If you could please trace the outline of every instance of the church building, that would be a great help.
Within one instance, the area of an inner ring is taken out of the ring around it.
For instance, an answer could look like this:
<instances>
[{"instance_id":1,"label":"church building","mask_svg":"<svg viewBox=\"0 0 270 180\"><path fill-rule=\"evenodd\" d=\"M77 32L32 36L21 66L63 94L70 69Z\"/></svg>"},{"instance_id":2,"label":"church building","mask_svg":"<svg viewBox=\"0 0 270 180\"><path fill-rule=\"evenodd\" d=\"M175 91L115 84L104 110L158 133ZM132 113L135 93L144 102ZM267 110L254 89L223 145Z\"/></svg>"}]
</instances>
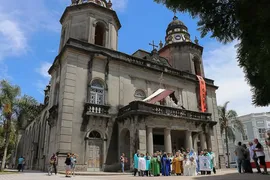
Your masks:
<instances>
[{"instance_id":1,"label":"church building","mask_svg":"<svg viewBox=\"0 0 270 180\"><path fill-rule=\"evenodd\" d=\"M66 8L60 20L62 27L59 52L48 72L51 76L50 84L46 87L43 110L37 118L30 123L24 122L24 127L20 131L19 142L17 148L17 156L24 156L26 160L26 169L46 170L52 153L58 153L58 170L64 170L64 163L67 153L74 153L78 155L77 162L77 171L116 171L120 169L119 163L121 153L125 153L128 159L127 169L133 169L133 155L138 150L152 154L156 151L160 151L172 153L182 148L189 148L197 151L210 148L216 153L217 168L224 163L224 155L219 126L216 93L217 87L212 80L205 77L202 55L204 49L199 44L197 38L193 41L187 27L175 15L167 27L159 27L164 28L165 40L157 46L153 43L153 50L149 52L140 49L130 55L118 51L118 34L121 24L110 0L72 0L71 5Z\"/></svg>"}]
</instances>

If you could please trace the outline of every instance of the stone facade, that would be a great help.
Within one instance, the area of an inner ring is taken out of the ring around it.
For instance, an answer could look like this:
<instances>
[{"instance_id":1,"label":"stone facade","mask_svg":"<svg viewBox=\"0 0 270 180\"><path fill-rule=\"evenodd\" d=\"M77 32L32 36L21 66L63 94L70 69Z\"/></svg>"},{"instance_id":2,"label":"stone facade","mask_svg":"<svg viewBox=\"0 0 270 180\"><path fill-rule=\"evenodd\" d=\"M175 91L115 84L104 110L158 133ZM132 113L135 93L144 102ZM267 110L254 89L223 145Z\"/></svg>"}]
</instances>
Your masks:
<instances>
[{"instance_id":1,"label":"stone facade","mask_svg":"<svg viewBox=\"0 0 270 180\"><path fill-rule=\"evenodd\" d=\"M129 159L127 168L132 168L132 156L138 150L152 153L157 150L164 150L168 152L172 152L181 147L197 149L212 148L219 158L223 156L223 149L218 122L218 115L215 90L217 89L213 81L204 77L202 59L202 47L190 41L167 44L158 51L154 50L150 53L139 50L132 55L128 55L117 51L118 33L121 25L115 11L111 10L111 4L105 2L99 3L90 1L85 3L79 1L79 5L74 1L71 6L67 7L60 21L62 25L62 30L59 53L49 71L51 78L50 84L45 91L45 107L40 116L36 119L22 131L16 154L26 156L26 164L29 169L36 169L45 170L51 155L57 152L59 160L59 170L64 169L65 155L70 152L78 154L78 159L77 167L79 171L117 171L119 167L119 156L123 151ZM182 108L171 107L167 101L162 105L158 102L154 104L140 101L161 88L174 91L174 97ZM207 87L207 112L200 112L198 104L198 81L195 68L201 70L199 75L203 76ZM173 48L182 48L183 56L177 54ZM193 60L195 56L199 59L199 67ZM172 51L163 53L171 47ZM164 142L158 142L161 136ZM172 57L173 64L167 56ZM180 69L184 66L188 69Z\"/></svg>"}]
</instances>

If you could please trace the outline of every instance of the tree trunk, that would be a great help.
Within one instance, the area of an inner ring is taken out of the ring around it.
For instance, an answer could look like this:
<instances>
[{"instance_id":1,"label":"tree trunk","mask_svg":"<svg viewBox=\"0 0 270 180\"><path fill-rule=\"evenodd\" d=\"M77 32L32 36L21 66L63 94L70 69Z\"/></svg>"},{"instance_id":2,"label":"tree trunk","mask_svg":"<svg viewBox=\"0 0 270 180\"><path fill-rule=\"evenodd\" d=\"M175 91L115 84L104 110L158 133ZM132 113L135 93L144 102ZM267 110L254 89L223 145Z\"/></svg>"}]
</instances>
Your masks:
<instances>
[{"instance_id":1,"label":"tree trunk","mask_svg":"<svg viewBox=\"0 0 270 180\"><path fill-rule=\"evenodd\" d=\"M230 162L229 155L230 157L229 153L228 140L228 127L225 127L225 141L226 145L227 157L228 168L230 168Z\"/></svg>"},{"instance_id":2,"label":"tree trunk","mask_svg":"<svg viewBox=\"0 0 270 180\"><path fill-rule=\"evenodd\" d=\"M6 136L4 149L4 153L2 161L1 170L2 172L5 168L6 160L8 148L10 139L10 132L11 118L8 118L7 121L7 125Z\"/></svg>"}]
</instances>

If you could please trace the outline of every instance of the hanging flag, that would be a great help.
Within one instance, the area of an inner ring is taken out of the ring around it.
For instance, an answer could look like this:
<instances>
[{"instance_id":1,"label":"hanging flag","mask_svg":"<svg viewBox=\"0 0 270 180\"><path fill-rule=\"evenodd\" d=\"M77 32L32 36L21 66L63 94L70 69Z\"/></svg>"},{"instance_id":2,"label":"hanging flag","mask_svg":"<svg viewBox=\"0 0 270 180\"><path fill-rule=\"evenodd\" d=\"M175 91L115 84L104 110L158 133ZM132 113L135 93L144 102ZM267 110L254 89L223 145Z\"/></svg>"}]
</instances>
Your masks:
<instances>
[{"instance_id":1,"label":"hanging flag","mask_svg":"<svg viewBox=\"0 0 270 180\"><path fill-rule=\"evenodd\" d=\"M204 80L203 77L202 77L198 75L197 76L197 77L199 81L199 103L201 112L206 112L207 108L206 101L206 85Z\"/></svg>"}]
</instances>

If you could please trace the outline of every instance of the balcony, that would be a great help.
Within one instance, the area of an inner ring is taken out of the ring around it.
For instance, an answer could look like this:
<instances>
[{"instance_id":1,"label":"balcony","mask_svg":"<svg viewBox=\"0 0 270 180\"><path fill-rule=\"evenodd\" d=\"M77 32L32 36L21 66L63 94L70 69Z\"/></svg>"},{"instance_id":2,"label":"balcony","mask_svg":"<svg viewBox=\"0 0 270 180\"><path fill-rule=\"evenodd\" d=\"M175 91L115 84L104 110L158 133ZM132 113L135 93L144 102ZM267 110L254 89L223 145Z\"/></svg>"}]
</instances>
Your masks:
<instances>
[{"instance_id":1,"label":"balcony","mask_svg":"<svg viewBox=\"0 0 270 180\"><path fill-rule=\"evenodd\" d=\"M176 108L158 105L148 103L140 101L133 101L126 106L120 109L118 115L118 119L122 119L128 116L133 115L157 115L171 117L184 119L194 121L202 122L211 121L215 124L217 123L211 120L211 113L206 113L198 112L187 110Z\"/></svg>"},{"instance_id":2,"label":"balcony","mask_svg":"<svg viewBox=\"0 0 270 180\"><path fill-rule=\"evenodd\" d=\"M91 116L91 115L98 116L105 116L105 117L109 115L109 112L110 106L106 105L94 104L86 102L85 104L84 115Z\"/></svg>"},{"instance_id":3,"label":"balcony","mask_svg":"<svg viewBox=\"0 0 270 180\"><path fill-rule=\"evenodd\" d=\"M109 112L110 106L106 105L94 104L87 102L86 102L84 106L84 110L82 115L83 119L83 121L81 127L81 131L85 131L90 119L90 117L96 117L103 118L108 120L111 116L110 117Z\"/></svg>"}]
</instances>

